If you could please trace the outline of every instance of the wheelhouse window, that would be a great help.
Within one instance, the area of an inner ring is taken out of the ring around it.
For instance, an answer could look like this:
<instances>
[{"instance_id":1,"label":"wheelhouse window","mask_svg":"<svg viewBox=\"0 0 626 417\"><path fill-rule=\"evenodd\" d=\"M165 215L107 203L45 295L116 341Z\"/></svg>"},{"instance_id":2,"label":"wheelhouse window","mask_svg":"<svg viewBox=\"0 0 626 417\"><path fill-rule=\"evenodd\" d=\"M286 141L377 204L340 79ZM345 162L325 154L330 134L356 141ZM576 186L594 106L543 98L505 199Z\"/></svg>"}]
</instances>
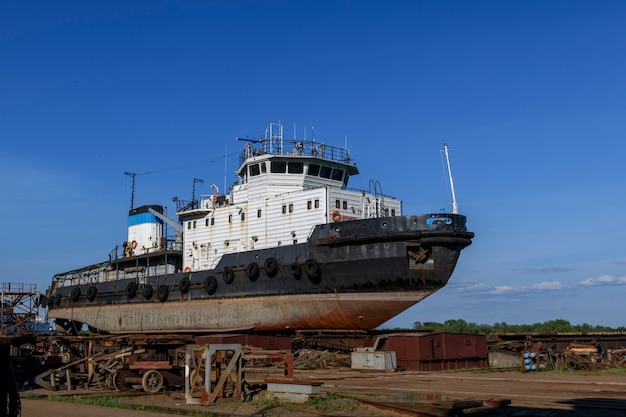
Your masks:
<instances>
[{"instance_id":1,"label":"wheelhouse window","mask_svg":"<svg viewBox=\"0 0 626 417\"><path fill-rule=\"evenodd\" d=\"M262 216L262 211L263 210L259 209L257 211L257 218L261 218Z\"/></svg>"},{"instance_id":2,"label":"wheelhouse window","mask_svg":"<svg viewBox=\"0 0 626 417\"><path fill-rule=\"evenodd\" d=\"M332 169L330 167L322 166L320 170L320 177L325 178L330 178L331 176Z\"/></svg>"},{"instance_id":3,"label":"wheelhouse window","mask_svg":"<svg viewBox=\"0 0 626 417\"><path fill-rule=\"evenodd\" d=\"M271 162L270 171L272 173L285 173L286 171L287 165L285 161L273 161Z\"/></svg>"},{"instance_id":4,"label":"wheelhouse window","mask_svg":"<svg viewBox=\"0 0 626 417\"><path fill-rule=\"evenodd\" d=\"M260 174L260 168L258 164L254 164L249 166L249 174L252 178L252 176L256 176Z\"/></svg>"},{"instance_id":5,"label":"wheelhouse window","mask_svg":"<svg viewBox=\"0 0 626 417\"><path fill-rule=\"evenodd\" d=\"M343 179L344 171L341 169L334 168L332 171L332 173L331 177L333 180L340 181Z\"/></svg>"},{"instance_id":6,"label":"wheelhouse window","mask_svg":"<svg viewBox=\"0 0 626 417\"><path fill-rule=\"evenodd\" d=\"M316 164L309 164L308 169L308 175L314 176L318 176L319 174L320 169L320 165Z\"/></svg>"},{"instance_id":7,"label":"wheelhouse window","mask_svg":"<svg viewBox=\"0 0 626 417\"><path fill-rule=\"evenodd\" d=\"M293 162L293 161L288 163L288 173L293 174L302 174L304 170L304 166L302 162Z\"/></svg>"}]
</instances>

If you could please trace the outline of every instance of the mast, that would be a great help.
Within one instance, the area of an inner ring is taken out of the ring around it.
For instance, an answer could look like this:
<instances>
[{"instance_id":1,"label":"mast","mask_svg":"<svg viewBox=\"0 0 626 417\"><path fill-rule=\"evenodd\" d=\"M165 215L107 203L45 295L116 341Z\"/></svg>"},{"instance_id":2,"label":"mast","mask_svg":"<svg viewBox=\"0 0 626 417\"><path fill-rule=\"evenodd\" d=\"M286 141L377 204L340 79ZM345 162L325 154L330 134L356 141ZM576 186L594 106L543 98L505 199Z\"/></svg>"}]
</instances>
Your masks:
<instances>
[{"instance_id":1,"label":"mast","mask_svg":"<svg viewBox=\"0 0 626 417\"><path fill-rule=\"evenodd\" d=\"M134 204L135 186L135 179L137 174L132 172L124 172L124 174L132 178L131 196L130 209L131 210L135 209L134 208Z\"/></svg>"},{"instance_id":2,"label":"mast","mask_svg":"<svg viewBox=\"0 0 626 417\"><path fill-rule=\"evenodd\" d=\"M451 169L449 155L449 148L446 142L444 141L443 143L444 149L443 151L445 155L447 163L447 167L449 176L449 179L451 190L453 202L453 214L458 214L458 208L456 200L454 186Z\"/></svg>"}]
</instances>

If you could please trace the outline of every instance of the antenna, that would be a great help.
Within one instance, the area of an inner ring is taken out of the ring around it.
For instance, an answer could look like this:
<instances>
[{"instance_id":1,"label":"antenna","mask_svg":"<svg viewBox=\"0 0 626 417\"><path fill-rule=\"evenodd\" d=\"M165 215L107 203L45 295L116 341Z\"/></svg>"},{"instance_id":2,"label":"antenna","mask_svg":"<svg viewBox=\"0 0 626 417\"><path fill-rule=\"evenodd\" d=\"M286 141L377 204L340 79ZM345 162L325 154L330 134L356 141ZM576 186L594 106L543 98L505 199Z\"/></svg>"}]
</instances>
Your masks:
<instances>
[{"instance_id":1,"label":"antenna","mask_svg":"<svg viewBox=\"0 0 626 417\"><path fill-rule=\"evenodd\" d=\"M134 208L134 204L135 184L135 178L137 174L136 173L128 172L124 172L124 174L132 178L131 198L130 209L131 210L135 209Z\"/></svg>"},{"instance_id":2,"label":"antenna","mask_svg":"<svg viewBox=\"0 0 626 417\"><path fill-rule=\"evenodd\" d=\"M454 187L451 169L450 165L449 152L449 148L446 142L444 140L443 144L444 148L443 152L444 152L446 158L450 184L452 194L453 202L453 214L458 214L458 208L456 200Z\"/></svg>"},{"instance_id":3,"label":"antenna","mask_svg":"<svg viewBox=\"0 0 626 417\"><path fill-rule=\"evenodd\" d=\"M201 179L195 178L193 180L192 194L192 198L191 205L192 203L192 208L197 208L198 206L198 205L195 199L195 195L196 183L203 183L205 182Z\"/></svg>"}]
</instances>

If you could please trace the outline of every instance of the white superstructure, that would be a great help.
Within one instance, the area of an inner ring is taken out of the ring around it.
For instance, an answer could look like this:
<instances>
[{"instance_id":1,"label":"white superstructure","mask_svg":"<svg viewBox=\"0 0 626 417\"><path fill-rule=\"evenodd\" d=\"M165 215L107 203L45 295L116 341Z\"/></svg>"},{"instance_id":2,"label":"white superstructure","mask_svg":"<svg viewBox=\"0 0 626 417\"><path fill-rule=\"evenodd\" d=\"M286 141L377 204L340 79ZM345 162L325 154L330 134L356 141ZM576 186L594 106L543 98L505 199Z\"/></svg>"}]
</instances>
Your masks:
<instances>
[{"instance_id":1,"label":"white superstructure","mask_svg":"<svg viewBox=\"0 0 626 417\"><path fill-rule=\"evenodd\" d=\"M316 225L327 223L376 217L401 215L401 201L375 192L347 189L349 177L358 173L356 166L351 164L347 150L309 141L283 140L282 133L274 134L270 133L270 137L247 144L240 158L240 167L237 172L239 180L225 196L217 192L209 196L202 196L196 208L176 213L183 222L184 244L184 269L192 271L212 269L224 254L289 245L305 242Z\"/></svg>"}]
</instances>

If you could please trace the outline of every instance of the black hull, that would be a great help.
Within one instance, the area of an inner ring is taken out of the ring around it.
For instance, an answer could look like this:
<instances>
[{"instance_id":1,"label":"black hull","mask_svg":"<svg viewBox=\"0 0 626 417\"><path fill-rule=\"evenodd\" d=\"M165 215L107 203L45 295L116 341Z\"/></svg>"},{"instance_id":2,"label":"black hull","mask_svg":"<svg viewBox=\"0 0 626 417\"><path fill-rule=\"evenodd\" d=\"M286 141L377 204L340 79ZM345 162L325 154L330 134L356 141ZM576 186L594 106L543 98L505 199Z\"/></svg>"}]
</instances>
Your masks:
<instances>
[{"instance_id":1,"label":"black hull","mask_svg":"<svg viewBox=\"0 0 626 417\"><path fill-rule=\"evenodd\" d=\"M446 285L456 265L461 250L470 244L473 234L466 229L464 215L439 214L380 218L333 223L317 226L307 243L223 255L215 269L144 277L138 272L136 278L97 283L56 286L48 295L49 317L77 321L108 332L158 332L179 331L202 332L249 329L257 331L292 329L373 329ZM110 269L128 268L135 259L129 258L112 262ZM450 221L444 224L431 223L432 218L444 217Z\"/></svg>"}]
</instances>

